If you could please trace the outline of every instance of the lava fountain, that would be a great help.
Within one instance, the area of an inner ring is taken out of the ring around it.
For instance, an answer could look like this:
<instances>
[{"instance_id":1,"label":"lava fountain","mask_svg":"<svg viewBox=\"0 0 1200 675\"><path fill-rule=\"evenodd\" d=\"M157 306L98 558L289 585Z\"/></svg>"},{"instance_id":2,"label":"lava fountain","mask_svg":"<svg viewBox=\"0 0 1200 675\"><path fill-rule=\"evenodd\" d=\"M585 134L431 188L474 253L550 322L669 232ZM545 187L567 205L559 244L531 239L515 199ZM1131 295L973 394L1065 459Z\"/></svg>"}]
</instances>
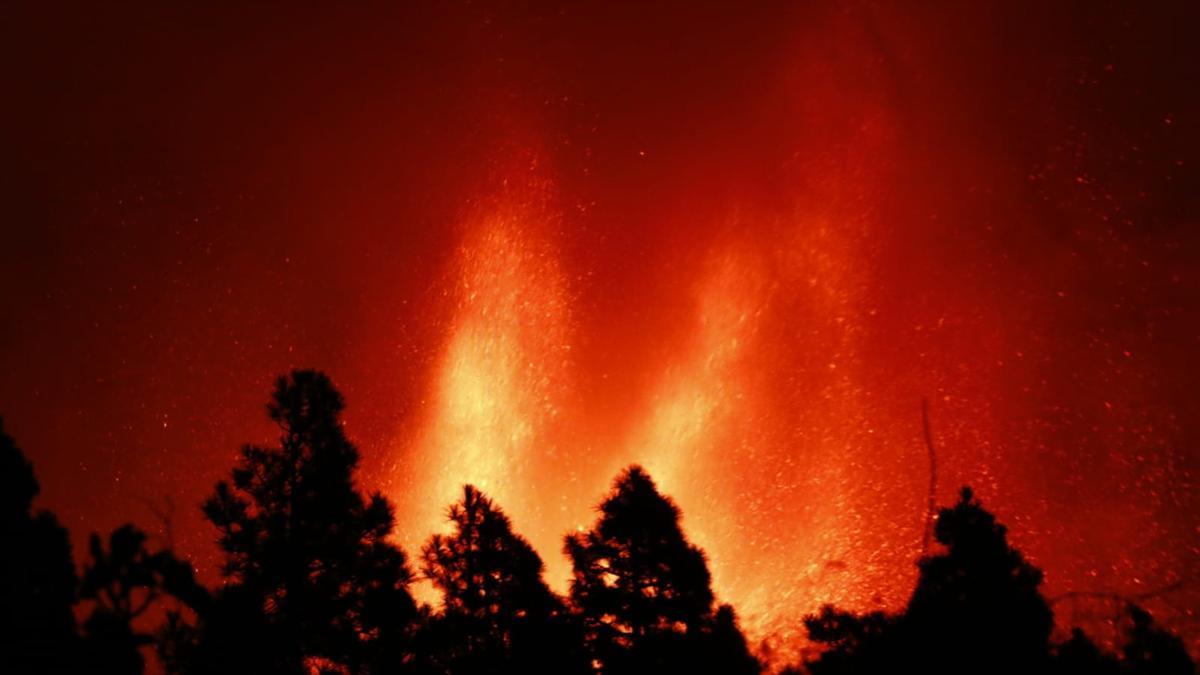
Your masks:
<instances>
[{"instance_id":1,"label":"lava fountain","mask_svg":"<svg viewBox=\"0 0 1200 675\"><path fill-rule=\"evenodd\" d=\"M409 550L416 551L430 532L445 530L445 508L460 497L462 484L473 484L503 504L521 531L543 550L556 550L560 532L550 530L556 520L545 515L555 490L537 489L559 448L557 433L569 395L570 327L566 285L546 235L548 215L538 200L507 199L489 203L465 218L464 236L454 261L448 298L454 308L446 339L433 373L426 417L408 453L411 489L401 499L403 515L400 535Z\"/></svg>"}]
</instances>

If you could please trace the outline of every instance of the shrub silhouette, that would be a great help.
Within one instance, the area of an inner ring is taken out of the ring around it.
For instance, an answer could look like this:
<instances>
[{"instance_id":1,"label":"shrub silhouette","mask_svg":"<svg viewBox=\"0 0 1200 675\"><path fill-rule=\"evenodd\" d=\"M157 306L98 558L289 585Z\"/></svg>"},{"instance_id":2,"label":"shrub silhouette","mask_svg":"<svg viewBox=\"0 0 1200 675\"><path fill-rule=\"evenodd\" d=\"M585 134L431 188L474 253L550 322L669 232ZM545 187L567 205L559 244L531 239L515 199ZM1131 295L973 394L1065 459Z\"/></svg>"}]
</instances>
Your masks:
<instances>
[{"instance_id":1,"label":"shrub silhouette","mask_svg":"<svg viewBox=\"0 0 1200 675\"><path fill-rule=\"evenodd\" d=\"M589 664L582 650L581 636L562 601L543 582L543 562L526 540L513 532L508 517L474 486L466 485L461 500L450 507L448 517L455 527L452 535L434 535L422 550L423 572L443 594L443 611L430 633L445 639L434 639L433 655L441 671L456 674L542 672L569 674L589 672Z\"/></svg>"}]
</instances>

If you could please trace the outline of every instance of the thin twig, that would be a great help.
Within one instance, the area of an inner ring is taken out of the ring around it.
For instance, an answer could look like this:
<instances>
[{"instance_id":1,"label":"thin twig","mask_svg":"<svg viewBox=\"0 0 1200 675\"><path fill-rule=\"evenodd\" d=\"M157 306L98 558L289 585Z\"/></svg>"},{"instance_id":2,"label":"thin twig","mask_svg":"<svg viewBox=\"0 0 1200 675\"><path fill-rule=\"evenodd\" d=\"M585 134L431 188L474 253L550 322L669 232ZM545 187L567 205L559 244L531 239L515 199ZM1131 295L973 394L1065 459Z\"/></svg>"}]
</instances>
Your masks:
<instances>
[{"instance_id":1,"label":"thin twig","mask_svg":"<svg viewBox=\"0 0 1200 675\"><path fill-rule=\"evenodd\" d=\"M933 441L929 413L929 400L922 398L922 422L924 439L928 451L929 463L929 487L927 508L922 547L922 557L927 556L931 545L936 511L937 468L935 447Z\"/></svg>"},{"instance_id":2,"label":"thin twig","mask_svg":"<svg viewBox=\"0 0 1200 675\"><path fill-rule=\"evenodd\" d=\"M1182 589L1189 579L1180 579L1170 584L1138 594L1127 595L1109 591L1068 591L1048 599L1048 604L1053 605L1064 600L1068 600L1086 598L1107 600L1112 602L1128 604L1138 603L1168 595Z\"/></svg>"}]
</instances>

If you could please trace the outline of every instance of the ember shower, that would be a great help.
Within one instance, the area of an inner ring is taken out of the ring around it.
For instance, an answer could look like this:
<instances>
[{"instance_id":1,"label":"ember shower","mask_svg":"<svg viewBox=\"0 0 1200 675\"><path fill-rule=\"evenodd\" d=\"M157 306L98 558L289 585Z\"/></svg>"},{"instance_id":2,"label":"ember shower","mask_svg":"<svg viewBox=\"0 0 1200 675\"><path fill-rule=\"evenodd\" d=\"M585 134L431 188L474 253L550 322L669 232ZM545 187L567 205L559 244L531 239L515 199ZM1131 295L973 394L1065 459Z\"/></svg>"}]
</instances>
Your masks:
<instances>
[{"instance_id":1,"label":"ember shower","mask_svg":"<svg viewBox=\"0 0 1200 675\"><path fill-rule=\"evenodd\" d=\"M271 439L259 412L271 378L293 366L325 368L348 395L348 429L364 450L363 479L398 503L401 543L411 552L434 530L463 481L492 493L546 560L551 584L566 587L562 535L593 522L592 508L622 465L640 462L680 504L689 536L707 551L718 595L737 606L751 635L787 645L799 638L798 617L827 601L852 609L895 608L907 598L921 544L929 471L921 425L921 400L929 400L941 503L969 482L1047 577L1047 595L1104 590L1134 596L1179 583L1179 590L1149 604L1195 644L1200 542L1197 368L1200 152L1196 9L1087 3L906 6L865 2L767 5L554 6L272 10L171 7L18 10L4 41L13 96L4 137L10 159L5 175L0 411L39 469L46 499L78 538L132 518L150 526L168 508L175 545L213 575L213 537L194 506L231 464L239 443Z\"/></svg>"}]
</instances>

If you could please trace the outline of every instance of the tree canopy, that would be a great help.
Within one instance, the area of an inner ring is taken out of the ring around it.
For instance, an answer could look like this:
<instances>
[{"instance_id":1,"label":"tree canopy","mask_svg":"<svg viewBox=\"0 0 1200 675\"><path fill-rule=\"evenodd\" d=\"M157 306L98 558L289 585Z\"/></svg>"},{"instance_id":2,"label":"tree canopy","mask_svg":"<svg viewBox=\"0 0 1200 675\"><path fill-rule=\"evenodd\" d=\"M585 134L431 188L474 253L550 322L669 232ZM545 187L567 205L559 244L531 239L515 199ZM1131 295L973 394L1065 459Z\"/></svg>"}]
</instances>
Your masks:
<instances>
[{"instance_id":1,"label":"tree canopy","mask_svg":"<svg viewBox=\"0 0 1200 675\"><path fill-rule=\"evenodd\" d=\"M344 434L340 418L345 403L326 375L316 371L297 371L278 380L267 412L281 432L278 448L244 447L230 482L221 481L204 506L205 515L220 530L219 544L225 555L223 573L228 580L219 603L226 615L240 616L268 636L272 663L264 665L277 672L292 672L315 663L320 668L347 668L355 672L380 664L393 644L405 641L417 609L408 589L412 576L402 551L386 539L394 527L393 507L380 493L364 496L353 483L360 453ZM254 648L236 644L246 632L234 631L219 637L224 650L239 656Z\"/></svg>"},{"instance_id":2,"label":"tree canopy","mask_svg":"<svg viewBox=\"0 0 1200 675\"><path fill-rule=\"evenodd\" d=\"M77 598L77 580L67 532L51 513L33 510L33 501L40 489L31 465L11 437L6 433L0 419L0 537L5 553L0 556L0 652L14 672L43 673L63 672L71 666L70 656L78 648L73 605Z\"/></svg>"},{"instance_id":3,"label":"tree canopy","mask_svg":"<svg viewBox=\"0 0 1200 675\"><path fill-rule=\"evenodd\" d=\"M513 532L509 519L494 503L473 486L466 485L461 500L450 507L447 514L455 529L451 535L434 535L422 550L423 572L443 594L443 613L433 633L443 640L432 648L440 665L447 673L553 672L566 674L588 672L588 663L580 645L576 624L563 603L543 581L543 562L524 538Z\"/></svg>"},{"instance_id":4,"label":"tree canopy","mask_svg":"<svg viewBox=\"0 0 1200 675\"><path fill-rule=\"evenodd\" d=\"M708 568L703 551L688 542L680 526L680 511L671 499L659 493L651 477L639 466L630 466L616 480L610 494L600 505L600 518L591 530L566 537L566 551L574 567L569 596L584 622L590 650L602 673L647 673L706 664L706 651L716 643L710 636L720 627L725 644L736 648L741 638L730 610L718 622ZM746 659L732 658L748 669L735 672L756 672L759 666L746 652Z\"/></svg>"},{"instance_id":5,"label":"tree canopy","mask_svg":"<svg viewBox=\"0 0 1200 675\"><path fill-rule=\"evenodd\" d=\"M217 531L224 581L211 590L197 582L191 565L167 548L152 550L150 536L131 524L91 536L80 574L76 572L66 531L50 513L33 508L40 488L28 460L0 425L0 646L5 673L142 675L153 647L164 672L174 675L497 675L546 672L567 675L647 675L667 672L754 675L763 671L730 606L717 603L704 553L686 538L679 508L638 465L623 470L599 504L594 526L565 537L572 573L568 596L558 596L545 581L543 560L498 505L470 484L446 511L451 531L432 536L419 553L420 572L442 596L438 607L418 606L409 590L415 579L402 550L388 539L395 523L391 504L380 494L364 494L355 483L360 454L341 426L344 400L324 373L302 370L278 379L266 411L281 431L277 447L244 446L228 480L220 481L202 509ZM956 503L936 514L936 550L917 562L917 584L901 611L859 614L827 606L803 621L815 650L799 668L811 675L914 672L934 674L1031 672L1055 675L1190 675L1195 669L1185 643L1136 603L1122 607L1119 645L1099 644L1077 628L1056 641L1052 608L1041 592L1042 573L1009 543L1006 528L964 487Z\"/></svg>"},{"instance_id":6,"label":"tree canopy","mask_svg":"<svg viewBox=\"0 0 1200 675\"><path fill-rule=\"evenodd\" d=\"M1195 667L1179 639L1156 626L1146 611L1132 605L1125 610L1130 624L1122 656L1104 652L1077 627L1061 645L1052 641L1054 619L1051 607L1039 589L1044 575L1007 542L1007 529L964 486L956 505L939 511L934 535L943 549L918 561L918 582L903 612L892 615L877 611L860 615L827 606L805 620L810 638L821 647L821 653L806 665L811 675L834 675L896 671L941 674L969 672L991 674L1020 672L1074 674L1192 673Z\"/></svg>"}]
</instances>

